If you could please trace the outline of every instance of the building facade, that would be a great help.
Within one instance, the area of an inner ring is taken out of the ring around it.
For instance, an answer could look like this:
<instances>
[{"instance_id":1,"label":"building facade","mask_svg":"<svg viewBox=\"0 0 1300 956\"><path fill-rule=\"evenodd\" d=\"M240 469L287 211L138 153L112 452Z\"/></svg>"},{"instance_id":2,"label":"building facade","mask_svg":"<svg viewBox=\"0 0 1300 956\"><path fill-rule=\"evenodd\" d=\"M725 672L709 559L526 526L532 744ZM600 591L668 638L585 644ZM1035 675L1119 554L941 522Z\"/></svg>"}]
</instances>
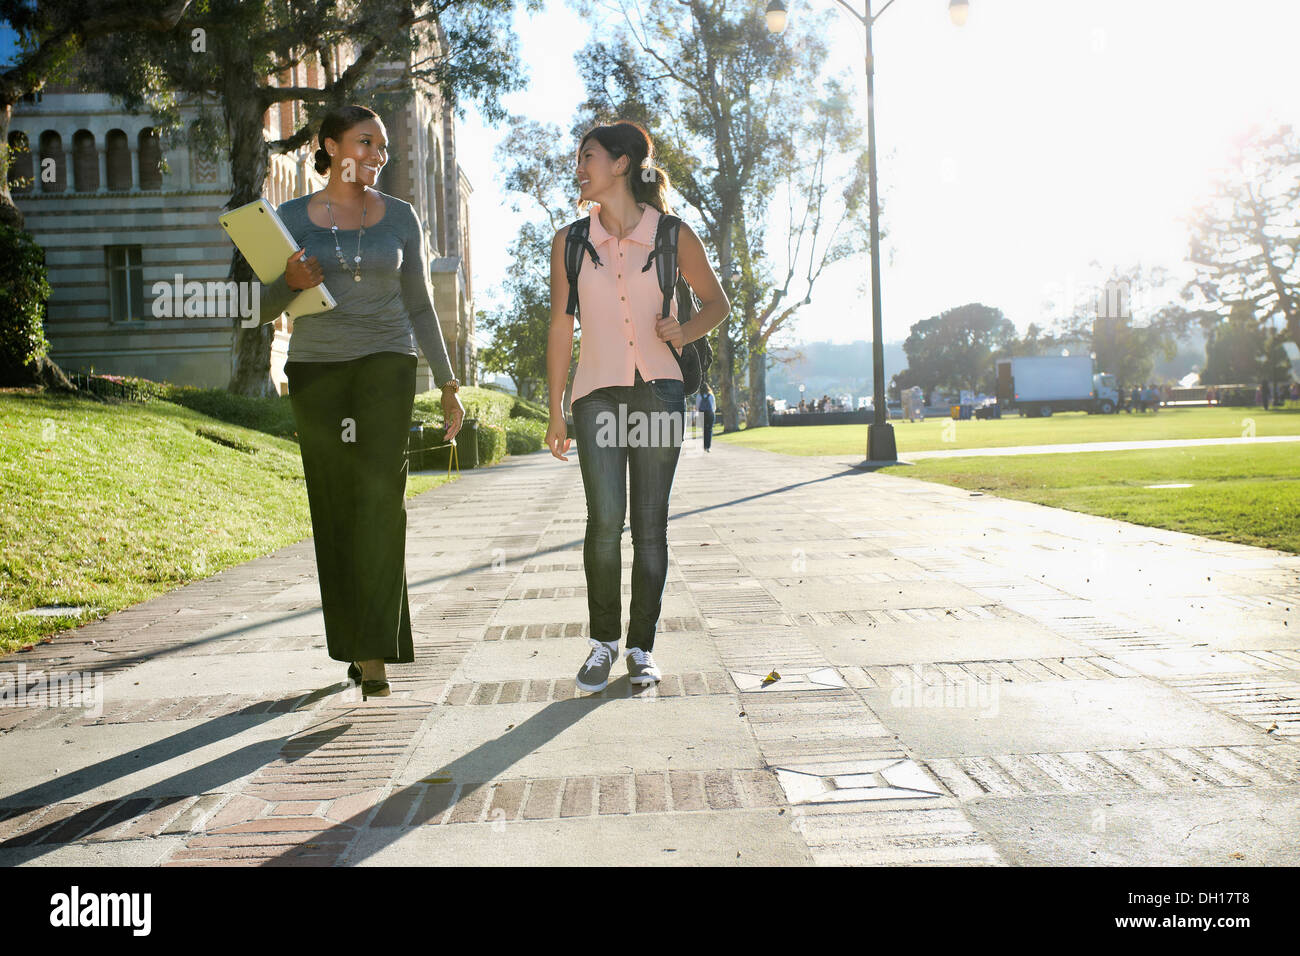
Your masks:
<instances>
[{"instance_id":1,"label":"building facade","mask_svg":"<svg viewBox=\"0 0 1300 956\"><path fill-rule=\"evenodd\" d=\"M222 317L205 308L203 315L158 317L153 289L159 283L227 281L234 247L217 221L231 197L232 183L226 158L160 138L148 114L123 113L107 94L62 86L50 86L15 107L8 140L16 152L10 171L12 195L30 231L45 250L51 289L45 328L52 358L68 371L95 371L205 387L224 387L231 378L236 317ZM473 188L456 161L454 115L439 98L417 94L397 113L381 117L389 134L389 160L376 187L413 205L425 228L434 303L454 370L463 383L477 382L470 261L468 198ZM315 140L292 153L271 155L263 195L273 206L322 188L326 180L314 171ZM273 105L263 120L267 141L289 138L306 120L301 103ZM283 369L293 324L283 316L276 324L270 373L282 395L288 390ZM278 85L322 87L324 72L314 58L275 78ZM416 388L433 388L431 372L421 354ZM198 103L181 103L186 124L198 117ZM335 75L350 62L347 51L335 50Z\"/></svg>"}]
</instances>

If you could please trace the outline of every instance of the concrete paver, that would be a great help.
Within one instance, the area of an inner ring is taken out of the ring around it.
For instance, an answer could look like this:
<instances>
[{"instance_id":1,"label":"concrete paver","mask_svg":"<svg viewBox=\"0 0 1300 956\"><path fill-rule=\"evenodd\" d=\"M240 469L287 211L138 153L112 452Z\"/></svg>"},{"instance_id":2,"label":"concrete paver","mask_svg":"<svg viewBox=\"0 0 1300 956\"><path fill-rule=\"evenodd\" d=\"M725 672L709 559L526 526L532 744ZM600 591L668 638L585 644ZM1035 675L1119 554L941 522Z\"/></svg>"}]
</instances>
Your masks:
<instances>
[{"instance_id":1,"label":"concrete paver","mask_svg":"<svg viewBox=\"0 0 1300 956\"><path fill-rule=\"evenodd\" d=\"M538 453L475 472L409 502L408 569L418 660L389 668L393 697L363 703L342 684L344 665L326 658L310 540L296 544L0 660L0 675L102 675L102 713L32 701L0 712L0 865L362 865L463 863L733 865L1295 864L1300 753L1300 557L858 470L848 458L795 458L717 443L709 456L691 439L682 455L669 516L670 567L655 655L665 679L654 688L631 688L620 660L601 695L581 694L572 680L588 649L582 542L585 507L579 469ZM624 538L624 621L630 595L631 536Z\"/></svg>"}]
</instances>

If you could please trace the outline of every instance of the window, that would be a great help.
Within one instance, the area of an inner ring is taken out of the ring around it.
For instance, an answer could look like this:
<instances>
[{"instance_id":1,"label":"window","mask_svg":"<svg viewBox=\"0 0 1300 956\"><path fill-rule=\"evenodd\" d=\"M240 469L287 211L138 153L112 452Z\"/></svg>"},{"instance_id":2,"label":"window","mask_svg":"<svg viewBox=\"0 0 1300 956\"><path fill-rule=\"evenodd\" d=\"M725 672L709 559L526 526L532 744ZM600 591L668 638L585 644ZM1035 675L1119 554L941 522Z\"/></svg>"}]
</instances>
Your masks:
<instances>
[{"instance_id":1,"label":"window","mask_svg":"<svg viewBox=\"0 0 1300 956\"><path fill-rule=\"evenodd\" d=\"M132 186L131 158L126 133L119 129L109 130L106 139L107 189L112 190L130 190Z\"/></svg>"},{"instance_id":2,"label":"window","mask_svg":"<svg viewBox=\"0 0 1300 956\"><path fill-rule=\"evenodd\" d=\"M73 139L73 159L74 189L79 192L93 192L99 190L99 161L93 133L83 129L75 133Z\"/></svg>"},{"instance_id":3,"label":"window","mask_svg":"<svg viewBox=\"0 0 1300 956\"><path fill-rule=\"evenodd\" d=\"M161 152L159 136L154 128L147 128L140 131L138 141L139 181L141 190L160 190L162 186Z\"/></svg>"},{"instance_id":4,"label":"window","mask_svg":"<svg viewBox=\"0 0 1300 956\"><path fill-rule=\"evenodd\" d=\"M40 143L41 161L39 175L42 191L54 193L63 192L66 186L67 171L61 136L56 131L48 130L41 134Z\"/></svg>"},{"instance_id":5,"label":"window","mask_svg":"<svg viewBox=\"0 0 1300 956\"><path fill-rule=\"evenodd\" d=\"M139 320L146 317L144 301L144 285L141 253L142 247L138 245L124 246L105 246L106 264L109 280L109 301L111 322L121 322Z\"/></svg>"}]
</instances>

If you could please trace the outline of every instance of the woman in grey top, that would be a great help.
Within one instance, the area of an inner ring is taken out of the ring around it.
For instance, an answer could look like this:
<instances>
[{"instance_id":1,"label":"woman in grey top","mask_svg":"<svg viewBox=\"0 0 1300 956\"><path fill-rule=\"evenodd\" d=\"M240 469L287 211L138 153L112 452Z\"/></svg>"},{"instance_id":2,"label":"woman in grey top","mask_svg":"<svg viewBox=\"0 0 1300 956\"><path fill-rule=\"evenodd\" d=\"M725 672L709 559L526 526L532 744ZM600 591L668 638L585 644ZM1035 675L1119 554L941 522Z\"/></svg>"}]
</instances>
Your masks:
<instances>
[{"instance_id":1,"label":"woman in grey top","mask_svg":"<svg viewBox=\"0 0 1300 956\"><path fill-rule=\"evenodd\" d=\"M309 499L328 651L332 659L349 662L348 678L361 684L363 696L389 696L384 663L414 661L405 569L407 442L414 397L417 341L441 390L448 441L458 433L465 414L427 285L428 263L422 225L410 204L372 188L387 158L386 131L378 116L366 107L348 106L331 111L322 121L315 161L318 172L330 171L328 184L318 192L283 203L277 211L301 248L289 258L284 275L261 291L261 322L275 321L298 292L324 282L337 301L335 310L295 318L286 367Z\"/></svg>"}]
</instances>

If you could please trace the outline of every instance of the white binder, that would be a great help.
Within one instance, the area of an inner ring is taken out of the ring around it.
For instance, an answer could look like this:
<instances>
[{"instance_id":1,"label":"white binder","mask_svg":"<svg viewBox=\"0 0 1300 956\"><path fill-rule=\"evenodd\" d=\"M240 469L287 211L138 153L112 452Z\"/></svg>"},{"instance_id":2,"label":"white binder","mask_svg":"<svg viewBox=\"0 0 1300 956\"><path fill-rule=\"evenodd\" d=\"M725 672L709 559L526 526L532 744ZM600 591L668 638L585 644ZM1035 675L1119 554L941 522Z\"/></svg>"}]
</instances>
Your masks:
<instances>
[{"instance_id":1,"label":"white binder","mask_svg":"<svg viewBox=\"0 0 1300 956\"><path fill-rule=\"evenodd\" d=\"M276 212L265 199L260 199L219 216L220 223L252 268L261 283L269 284L284 274L286 260L301 247L295 240ZM302 291L289 303L285 310L291 318L331 310L337 305L335 300L323 283Z\"/></svg>"}]
</instances>

